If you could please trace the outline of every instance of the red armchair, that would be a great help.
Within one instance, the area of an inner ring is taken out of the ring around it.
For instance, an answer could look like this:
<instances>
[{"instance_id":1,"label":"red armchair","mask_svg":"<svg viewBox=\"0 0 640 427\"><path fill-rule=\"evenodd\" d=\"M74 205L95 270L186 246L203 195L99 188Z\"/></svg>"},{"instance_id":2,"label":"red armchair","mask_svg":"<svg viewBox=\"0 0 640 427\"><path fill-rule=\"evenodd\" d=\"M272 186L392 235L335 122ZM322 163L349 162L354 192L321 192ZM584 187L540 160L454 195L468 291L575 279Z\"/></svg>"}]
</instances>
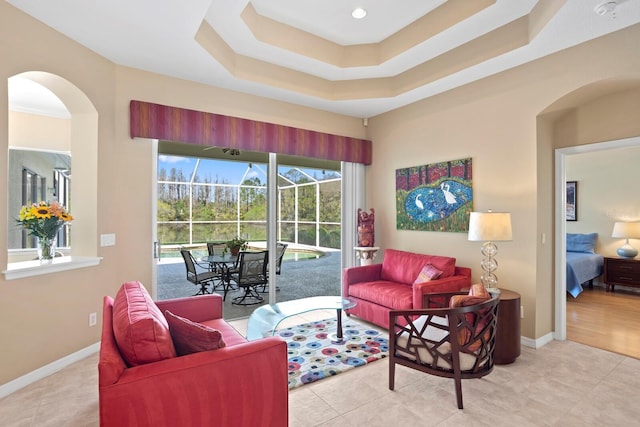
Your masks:
<instances>
[{"instance_id":1,"label":"red armchair","mask_svg":"<svg viewBox=\"0 0 640 427\"><path fill-rule=\"evenodd\" d=\"M129 367L122 356L114 336L113 317L113 297L104 297L102 338L99 361L99 398L101 426L254 426L259 425L288 426L288 396L286 343L275 337L248 342L222 319L222 297L216 294L156 302L157 306L163 314L168 310L177 315L219 330L226 344L223 348L168 358L159 361Z\"/></svg>"}]
</instances>

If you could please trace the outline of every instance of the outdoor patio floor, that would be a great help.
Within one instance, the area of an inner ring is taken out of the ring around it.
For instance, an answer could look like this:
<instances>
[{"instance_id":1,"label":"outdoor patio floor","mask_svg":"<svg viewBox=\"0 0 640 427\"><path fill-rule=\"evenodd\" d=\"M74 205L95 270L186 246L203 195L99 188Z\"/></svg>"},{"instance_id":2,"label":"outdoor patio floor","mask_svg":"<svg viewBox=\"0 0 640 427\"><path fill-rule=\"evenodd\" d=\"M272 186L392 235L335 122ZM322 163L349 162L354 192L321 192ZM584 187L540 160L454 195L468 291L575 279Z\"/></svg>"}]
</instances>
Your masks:
<instances>
[{"instance_id":1,"label":"outdoor patio floor","mask_svg":"<svg viewBox=\"0 0 640 427\"><path fill-rule=\"evenodd\" d=\"M276 274L277 290L276 297L278 302L314 296L327 295L340 295L341 277L341 251L327 251L324 256L315 259L297 260L299 261L285 259L282 264L280 276ZM168 261L164 259L158 265L157 300L191 296L199 289L194 285L186 280L186 270L183 260L175 258ZM238 290L229 292L224 303L223 314L226 320L237 319L247 317L260 305L239 306L231 303L232 298L239 295L243 292ZM261 305L267 304L268 295L264 294L265 301Z\"/></svg>"}]
</instances>

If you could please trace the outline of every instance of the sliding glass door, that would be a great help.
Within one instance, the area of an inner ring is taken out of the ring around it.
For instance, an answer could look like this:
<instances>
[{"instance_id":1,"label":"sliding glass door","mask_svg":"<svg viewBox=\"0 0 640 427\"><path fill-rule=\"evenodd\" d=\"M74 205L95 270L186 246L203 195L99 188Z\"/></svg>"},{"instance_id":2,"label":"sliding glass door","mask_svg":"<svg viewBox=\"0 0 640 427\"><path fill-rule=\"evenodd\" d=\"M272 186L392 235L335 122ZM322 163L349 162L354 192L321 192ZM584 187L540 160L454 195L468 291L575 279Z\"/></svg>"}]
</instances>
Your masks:
<instances>
[{"instance_id":1,"label":"sliding glass door","mask_svg":"<svg viewBox=\"0 0 640 427\"><path fill-rule=\"evenodd\" d=\"M248 250L276 248L276 242L286 243L286 250L277 274L269 276L273 284L263 295L263 304L318 295L340 295L341 247L341 178L340 163L274 155L275 179L270 179L270 156L263 153L229 153L216 148L186 146L179 144L159 142L157 171L157 208L158 264L157 297L163 299L190 295L197 291L196 287L186 280L186 269L178 249L188 248L197 260L207 255L207 242L216 242L222 249L225 242L235 237L249 241ZM224 312L227 319L248 316L257 305L242 307L231 304L232 294L226 298ZM270 204L270 185L274 186L273 200ZM270 211L274 219L273 228L269 227ZM275 256L270 262L277 264Z\"/></svg>"}]
</instances>

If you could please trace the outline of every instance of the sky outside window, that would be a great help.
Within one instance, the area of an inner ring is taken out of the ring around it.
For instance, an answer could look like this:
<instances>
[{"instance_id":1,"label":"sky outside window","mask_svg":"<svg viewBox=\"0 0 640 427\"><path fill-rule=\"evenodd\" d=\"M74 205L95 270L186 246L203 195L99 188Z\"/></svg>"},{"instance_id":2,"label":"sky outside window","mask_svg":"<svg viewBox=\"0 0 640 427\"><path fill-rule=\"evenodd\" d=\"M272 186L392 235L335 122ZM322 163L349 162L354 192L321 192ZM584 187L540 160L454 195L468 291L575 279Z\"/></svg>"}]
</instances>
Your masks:
<instances>
[{"instance_id":1,"label":"sky outside window","mask_svg":"<svg viewBox=\"0 0 640 427\"><path fill-rule=\"evenodd\" d=\"M262 164L228 160L208 159L200 159L197 174L200 182L208 178L210 182L215 182L217 178L220 183L237 184L241 184L244 180L258 177L261 183L266 183L267 164ZM168 176L172 168L181 170L185 179L189 181L198 159L191 157L164 155L158 155L158 171L164 168ZM319 181L339 177L339 171L334 171L309 168L298 168L310 177ZM294 167L292 166L283 165L278 167L279 174L284 175Z\"/></svg>"},{"instance_id":2,"label":"sky outside window","mask_svg":"<svg viewBox=\"0 0 640 427\"><path fill-rule=\"evenodd\" d=\"M221 182L225 182L231 184L240 184L242 179L248 179L258 176L261 181L265 181L264 175L259 169L266 170L266 165L261 165L254 167L247 173L249 163L225 160L207 159L201 159L198 168L197 174L201 182L208 177L211 182L215 182L217 178ZM164 168L168 174L171 169L181 170L186 179L190 179L198 159L190 157L158 155L158 171Z\"/></svg>"}]
</instances>

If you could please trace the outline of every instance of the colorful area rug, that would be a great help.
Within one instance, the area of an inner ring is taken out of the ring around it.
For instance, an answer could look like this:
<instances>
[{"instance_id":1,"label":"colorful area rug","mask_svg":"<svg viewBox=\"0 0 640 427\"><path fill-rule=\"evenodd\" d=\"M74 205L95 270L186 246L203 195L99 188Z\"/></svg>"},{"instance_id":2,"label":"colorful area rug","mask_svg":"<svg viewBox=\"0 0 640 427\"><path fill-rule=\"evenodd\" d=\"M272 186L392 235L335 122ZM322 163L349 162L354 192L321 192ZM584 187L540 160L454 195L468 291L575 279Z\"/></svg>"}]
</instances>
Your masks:
<instances>
[{"instance_id":1,"label":"colorful area rug","mask_svg":"<svg viewBox=\"0 0 640 427\"><path fill-rule=\"evenodd\" d=\"M331 335L336 333L338 321L334 318L325 320L307 323L278 330L276 334L287 342L288 352L288 363L289 389L320 380L375 361L387 357L388 353L388 335L352 319L343 320L343 339L339 341L331 339Z\"/></svg>"}]
</instances>

